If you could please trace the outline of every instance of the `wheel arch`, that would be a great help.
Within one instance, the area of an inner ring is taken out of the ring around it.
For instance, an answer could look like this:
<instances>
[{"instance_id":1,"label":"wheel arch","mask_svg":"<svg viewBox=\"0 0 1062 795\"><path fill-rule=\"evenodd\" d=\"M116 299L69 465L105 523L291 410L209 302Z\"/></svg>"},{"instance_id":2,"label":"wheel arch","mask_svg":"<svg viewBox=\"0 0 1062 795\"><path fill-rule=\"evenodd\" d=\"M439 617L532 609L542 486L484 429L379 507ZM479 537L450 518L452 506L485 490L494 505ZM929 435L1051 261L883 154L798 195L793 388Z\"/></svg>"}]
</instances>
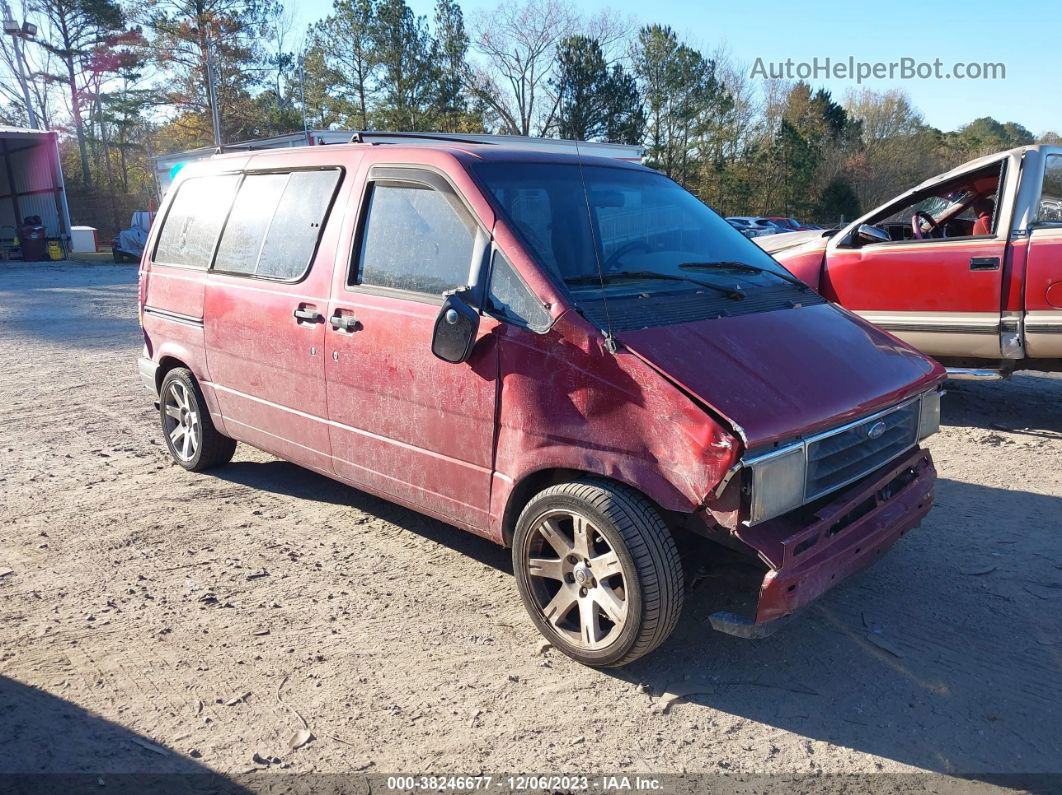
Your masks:
<instances>
[{"instance_id":1,"label":"wheel arch","mask_svg":"<svg viewBox=\"0 0 1062 795\"><path fill-rule=\"evenodd\" d=\"M161 385L167 374L172 370L181 367L191 370L186 363L176 356L167 354L160 357L155 375L155 384L157 393L161 393Z\"/></svg>"},{"instance_id":2,"label":"wheel arch","mask_svg":"<svg viewBox=\"0 0 1062 795\"><path fill-rule=\"evenodd\" d=\"M579 479L591 479L632 489L651 503L670 524L669 517L677 513L687 513L682 505L669 507L663 503L641 485L615 477L587 470L568 467L548 467L529 472L515 482L507 497L501 523L501 540L504 547L511 548L515 532L516 524L523 509L534 496L553 485Z\"/></svg>"},{"instance_id":3,"label":"wheel arch","mask_svg":"<svg viewBox=\"0 0 1062 795\"><path fill-rule=\"evenodd\" d=\"M188 369L202 392L213 422L219 431L224 435L231 436L226 427L223 415L214 390L212 384L204 380L207 374L198 372L196 367L191 364L193 357L179 349L164 349L158 359L158 365L155 375L156 394L161 396L162 384L167 374L178 367Z\"/></svg>"}]
</instances>

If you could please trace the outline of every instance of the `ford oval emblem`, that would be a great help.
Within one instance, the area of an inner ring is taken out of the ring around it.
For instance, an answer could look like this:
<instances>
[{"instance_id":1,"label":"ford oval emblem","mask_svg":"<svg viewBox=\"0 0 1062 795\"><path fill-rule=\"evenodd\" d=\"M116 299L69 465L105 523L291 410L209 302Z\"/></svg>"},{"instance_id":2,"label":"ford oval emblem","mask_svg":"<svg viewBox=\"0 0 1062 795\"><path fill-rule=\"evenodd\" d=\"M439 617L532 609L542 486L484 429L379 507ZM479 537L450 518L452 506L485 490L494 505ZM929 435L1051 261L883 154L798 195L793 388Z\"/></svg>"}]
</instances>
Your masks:
<instances>
[{"instance_id":1,"label":"ford oval emblem","mask_svg":"<svg viewBox=\"0 0 1062 795\"><path fill-rule=\"evenodd\" d=\"M867 431L867 436L871 439L878 439L883 435L887 427L885 421L878 421L870 426Z\"/></svg>"}]
</instances>

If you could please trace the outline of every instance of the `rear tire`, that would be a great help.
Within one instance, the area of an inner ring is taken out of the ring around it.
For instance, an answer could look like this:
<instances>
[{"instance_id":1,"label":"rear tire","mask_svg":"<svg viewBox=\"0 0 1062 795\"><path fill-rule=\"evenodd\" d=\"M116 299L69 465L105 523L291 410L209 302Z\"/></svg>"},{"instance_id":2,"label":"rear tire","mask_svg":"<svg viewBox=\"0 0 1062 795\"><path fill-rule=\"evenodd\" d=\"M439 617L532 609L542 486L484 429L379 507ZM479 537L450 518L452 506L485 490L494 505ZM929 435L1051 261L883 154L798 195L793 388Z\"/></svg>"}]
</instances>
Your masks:
<instances>
[{"instance_id":1,"label":"rear tire","mask_svg":"<svg viewBox=\"0 0 1062 795\"><path fill-rule=\"evenodd\" d=\"M207 405L197 381L187 368L179 367L168 371L161 384L159 405L161 425L166 446L176 463L189 471L201 471L230 462L235 451L236 441L219 433L212 422Z\"/></svg>"},{"instance_id":2,"label":"rear tire","mask_svg":"<svg viewBox=\"0 0 1062 795\"><path fill-rule=\"evenodd\" d=\"M513 542L514 570L521 599L540 632L561 651L581 663L600 667L624 665L654 650L673 632L681 611L684 597L683 574L678 551L668 528L657 509L640 493L619 484L588 478L552 486L531 499L518 519Z\"/></svg>"}]
</instances>

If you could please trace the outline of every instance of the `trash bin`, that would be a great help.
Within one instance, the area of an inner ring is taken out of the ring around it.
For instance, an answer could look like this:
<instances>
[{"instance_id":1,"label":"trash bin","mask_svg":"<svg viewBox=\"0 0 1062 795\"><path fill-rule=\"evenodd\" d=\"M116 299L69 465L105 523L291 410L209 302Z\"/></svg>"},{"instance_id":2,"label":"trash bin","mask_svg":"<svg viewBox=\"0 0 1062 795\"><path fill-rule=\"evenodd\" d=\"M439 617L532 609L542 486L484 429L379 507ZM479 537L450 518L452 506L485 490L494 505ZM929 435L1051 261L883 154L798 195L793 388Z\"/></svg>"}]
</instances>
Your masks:
<instances>
[{"instance_id":1,"label":"trash bin","mask_svg":"<svg viewBox=\"0 0 1062 795\"><path fill-rule=\"evenodd\" d=\"M23 260L28 261L45 261L49 260L47 249L46 229L41 223L33 224L25 223L18 228L18 236L20 241Z\"/></svg>"}]
</instances>

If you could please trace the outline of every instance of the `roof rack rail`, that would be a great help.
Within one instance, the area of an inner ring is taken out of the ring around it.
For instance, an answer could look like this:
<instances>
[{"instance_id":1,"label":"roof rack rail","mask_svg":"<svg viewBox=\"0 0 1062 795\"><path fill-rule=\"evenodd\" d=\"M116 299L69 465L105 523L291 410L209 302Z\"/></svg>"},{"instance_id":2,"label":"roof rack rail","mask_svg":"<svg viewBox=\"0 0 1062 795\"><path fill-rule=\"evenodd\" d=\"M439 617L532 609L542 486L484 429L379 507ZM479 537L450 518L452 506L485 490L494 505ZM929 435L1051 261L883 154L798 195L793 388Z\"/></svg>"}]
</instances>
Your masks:
<instances>
[{"instance_id":1,"label":"roof rack rail","mask_svg":"<svg viewBox=\"0 0 1062 795\"><path fill-rule=\"evenodd\" d=\"M568 140L564 139L530 137L526 136L465 133L358 131L351 136L351 143L380 144L407 144L456 143L478 145L494 145L508 149L557 153L562 152L621 160L629 162L641 162L645 155L644 146Z\"/></svg>"},{"instance_id":2,"label":"roof rack rail","mask_svg":"<svg viewBox=\"0 0 1062 795\"><path fill-rule=\"evenodd\" d=\"M445 133L397 132L386 132L356 131L351 138L351 143L366 143L374 145L390 143L394 143L393 139L447 142L451 142L475 144L495 144L494 138L503 138L504 136L479 135L466 137Z\"/></svg>"}]
</instances>

